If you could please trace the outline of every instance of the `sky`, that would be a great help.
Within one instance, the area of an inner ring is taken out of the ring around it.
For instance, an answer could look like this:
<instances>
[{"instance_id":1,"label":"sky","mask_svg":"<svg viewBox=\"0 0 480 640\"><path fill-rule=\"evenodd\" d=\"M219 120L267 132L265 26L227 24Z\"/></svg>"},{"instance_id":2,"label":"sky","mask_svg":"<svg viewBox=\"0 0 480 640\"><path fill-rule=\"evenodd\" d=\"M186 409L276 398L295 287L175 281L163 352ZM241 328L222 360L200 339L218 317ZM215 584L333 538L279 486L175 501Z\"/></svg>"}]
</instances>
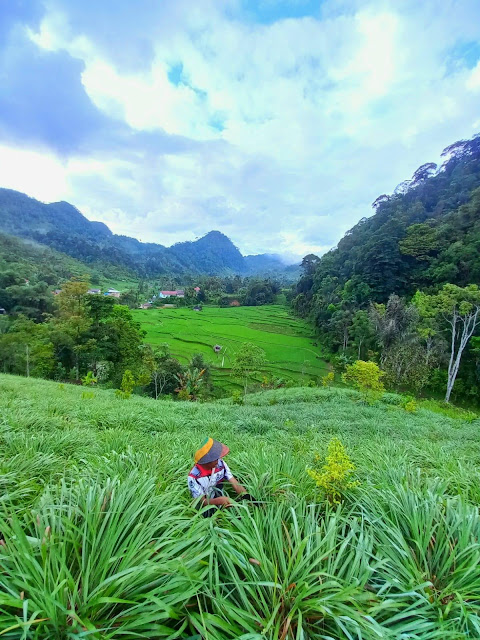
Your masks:
<instances>
[{"instance_id":1,"label":"sky","mask_svg":"<svg viewBox=\"0 0 480 640\"><path fill-rule=\"evenodd\" d=\"M312 252L320 255L331 248L361 218L372 214L371 204L381 193L389 193L426 161L440 162L440 151L450 143L480 131L480 0L185 0L0 0L0 186L16 189L45 202L68 200L90 219L105 222L113 232L167 245L196 238L214 229L227 234L243 253L278 253L291 260Z\"/></svg>"}]
</instances>

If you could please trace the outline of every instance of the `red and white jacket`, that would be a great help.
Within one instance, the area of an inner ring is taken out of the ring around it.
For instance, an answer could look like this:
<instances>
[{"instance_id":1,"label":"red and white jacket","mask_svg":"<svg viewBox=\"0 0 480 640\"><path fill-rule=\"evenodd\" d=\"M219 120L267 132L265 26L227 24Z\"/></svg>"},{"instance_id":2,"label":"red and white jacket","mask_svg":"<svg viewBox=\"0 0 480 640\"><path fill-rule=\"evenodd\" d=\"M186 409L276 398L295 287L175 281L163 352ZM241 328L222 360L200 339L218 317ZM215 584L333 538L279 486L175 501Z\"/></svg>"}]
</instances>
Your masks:
<instances>
[{"instance_id":1,"label":"red and white jacket","mask_svg":"<svg viewBox=\"0 0 480 640\"><path fill-rule=\"evenodd\" d=\"M213 489L225 480L230 480L234 477L228 466L223 459L219 459L216 467L210 470L203 468L201 464L197 464L193 467L188 476L188 487L194 499L204 496L210 497Z\"/></svg>"}]
</instances>

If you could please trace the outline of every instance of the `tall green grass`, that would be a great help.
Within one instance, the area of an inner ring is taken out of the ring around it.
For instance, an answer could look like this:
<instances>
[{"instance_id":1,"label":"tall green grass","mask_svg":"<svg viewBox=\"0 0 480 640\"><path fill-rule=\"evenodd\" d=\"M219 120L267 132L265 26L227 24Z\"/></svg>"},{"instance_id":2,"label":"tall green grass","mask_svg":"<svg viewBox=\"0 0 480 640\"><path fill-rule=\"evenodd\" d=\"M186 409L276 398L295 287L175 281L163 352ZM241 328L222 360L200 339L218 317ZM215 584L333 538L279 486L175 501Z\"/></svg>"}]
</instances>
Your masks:
<instances>
[{"instance_id":1,"label":"tall green grass","mask_svg":"<svg viewBox=\"0 0 480 640\"><path fill-rule=\"evenodd\" d=\"M116 398L113 392L95 390L95 398L83 398L78 387L0 375L0 530L6 543L0 547L0 639L151 638L274 640L365 639L418 640L480 638L480 495L478 419L451 418L422 408L412 415L390 399L375 406L364 406L355 391L299 388L273 391L249 397L246 406L236 406L227 401L202 404ZM206 520L193 507L185 485L192 454L207 434L229 443L229 465L262 504L259 508L241 503ZM356 465L359 486L346 495L342 505L330 507L306 472L316 453L324 454L330 438L339 436Z\"/></svg>"}]
</instances>

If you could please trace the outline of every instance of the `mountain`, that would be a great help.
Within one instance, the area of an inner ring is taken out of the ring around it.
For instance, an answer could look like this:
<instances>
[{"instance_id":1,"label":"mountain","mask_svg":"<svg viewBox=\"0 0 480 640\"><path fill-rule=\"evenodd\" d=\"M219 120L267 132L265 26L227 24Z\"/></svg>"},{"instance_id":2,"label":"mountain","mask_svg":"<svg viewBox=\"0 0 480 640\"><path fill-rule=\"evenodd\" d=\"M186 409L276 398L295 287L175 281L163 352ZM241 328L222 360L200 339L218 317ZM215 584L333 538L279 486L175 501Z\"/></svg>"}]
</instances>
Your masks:
<instances>
[{"instance_id":1,"label":"mountain","mask_svg":"<svg viewBox=\"0 0 480 640\"><path fill-rule=\"evenodd\" d=\"M38 273L42 273L42 280L49 285L56 285L60 282L73 276L82 276L86 274L92 277L92 271L83 263L51 248L36 244L30 240L23 239L0 233L0 289L27 280L35 280Z\"/></svg>"},{"instance_id":2,"label":"mountain","mask_svg":"<svg viewBox=\"0 0 480 640\"><path fill-rule=\"evenodd\" d=\"M427 163L418 168L412 178L398 185L393 194L379 196L373 204L376 213L368 218L364 218L347 233L337 247L312 264L310 255L304 259L304 274L297 286L297 306L308 312L317 293L327 302L333 302L337 292L348 283L349 294L360 304L361 299L385 302L392 293L409 297L418 289L434 290L449 282L462 286L472 283L480 285L480 133L469 140L462 140L448 146L441 155L446 159L439 168L433 163Z\"/></svg>"},{"instance_id":3,"label":"mountain","mask_svg":"<svg viewBox=\"0 0 480 640\"><path fill-rule=\"evenodd\" d=\"M195 242L182 242L169 247L153 243L143 243L134 238L113 234L105 224L88 220L79 210L67 202L44 204L22 193L7 189L0 189L0 231L10 235L29 239L52 248L101 271L114 267L134 276L153 277L165 274L181 275L185 273L215 275L231 274L254 275L268 270L271 275L285 272L285 266L278 257L264 255L244 257L227 236L218 231L211 231Z\"/></svg>"}]
</instances>

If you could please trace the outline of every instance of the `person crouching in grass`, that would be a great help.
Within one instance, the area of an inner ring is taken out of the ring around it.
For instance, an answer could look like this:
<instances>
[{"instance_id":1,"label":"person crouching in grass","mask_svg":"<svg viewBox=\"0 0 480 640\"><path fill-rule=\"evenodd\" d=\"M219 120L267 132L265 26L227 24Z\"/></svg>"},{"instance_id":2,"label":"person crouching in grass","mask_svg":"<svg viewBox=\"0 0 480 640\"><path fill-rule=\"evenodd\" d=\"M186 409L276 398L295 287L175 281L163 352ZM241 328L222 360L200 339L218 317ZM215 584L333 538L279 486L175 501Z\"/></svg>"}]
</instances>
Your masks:
<instances>
[{"instance_id":1,"label":"person crouching in grass","mask_svg":"<svg viewBox=\"0 0 480 640\"><path fill-rule=\"evenodd\" d=\"M213 507L203 512L204 517L212 516L217 508L232 506L232 500L224 492L222 486L225 481L229 482L237 495L242 499L252 500L251 496L247 493L245 488L236 480L223 458L229 453L229 448L223 443L208 437L194 455L195 464L188 476L188 487L192 496L197 502L197 508L210 505Z\"/></svg>"}]
</instances>

